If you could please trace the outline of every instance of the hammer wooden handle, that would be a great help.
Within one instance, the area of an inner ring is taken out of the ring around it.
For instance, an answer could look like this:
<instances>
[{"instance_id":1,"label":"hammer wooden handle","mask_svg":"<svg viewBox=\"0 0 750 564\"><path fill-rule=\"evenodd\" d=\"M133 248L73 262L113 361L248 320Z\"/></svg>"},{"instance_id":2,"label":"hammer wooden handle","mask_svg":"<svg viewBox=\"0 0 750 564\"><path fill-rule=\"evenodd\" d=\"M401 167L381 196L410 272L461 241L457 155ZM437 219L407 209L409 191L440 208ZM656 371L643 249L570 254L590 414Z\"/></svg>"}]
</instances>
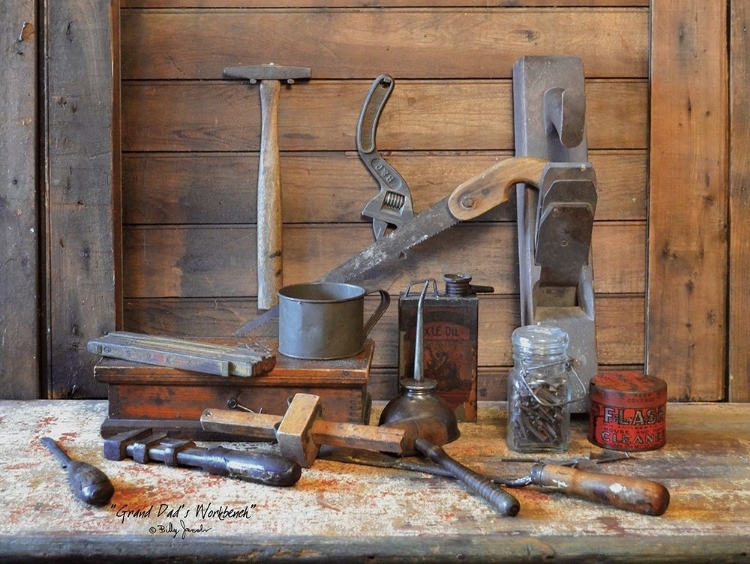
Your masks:
<instances>
[{"instance_id":1,"label":"hammer wooden handle","mask_svg":"<svg viewBox=\"0 0 750 564\"><path fill-rule=\"evenodd\" d=\"M660 483L644 479L616 475L588 472L565 466L544 464L534 464L530 473L532 484L556 490L585 499L605 503L615 507L647 515L662 515L669 505L670 495L667 489Z\"/></svg>"},{"instance_id":2,"label":"hammer wooden handle","mask_svg":"<svg viewBox=\"0 0 750 564\"><path fill-rule=\"evenodd\" d=\"M261 118L262 125L257 190L257 267L258 289L258 308L262 310L270 309L277 304L277 293L283 284L282 261L282 201L278 131L278 109L281 85L278 80L262 80L260 84Z\"/></svg>"}]
</instances>

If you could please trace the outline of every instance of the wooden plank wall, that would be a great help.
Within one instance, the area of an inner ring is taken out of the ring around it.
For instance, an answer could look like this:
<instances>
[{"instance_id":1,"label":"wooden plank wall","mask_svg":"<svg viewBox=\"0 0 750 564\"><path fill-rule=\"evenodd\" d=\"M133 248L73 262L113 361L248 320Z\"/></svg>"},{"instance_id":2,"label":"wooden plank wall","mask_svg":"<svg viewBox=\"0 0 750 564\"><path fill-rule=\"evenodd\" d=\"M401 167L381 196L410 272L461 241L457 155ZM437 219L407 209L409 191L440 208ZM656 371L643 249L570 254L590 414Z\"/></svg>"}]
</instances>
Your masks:
<instances>
[{"instance_id":1,"label":"wooden plank wall","mask_svg":"<svg viewBox=\"0 0 750 564\"><path fill-rule=\"evenodd\" d=\"M588 146L599 181L599 200L593 241L599 361L603 367L644 367L648 143L649 131L649 9L647 1L572 2L553 8L558 2L412 2L327 2L325 9L306 1L287 8L283 2L124 0L121 12L122 48L123 253L124 328L142 332L202 336L227 336L255 315L255 190L260 132L258 88L222 79L225 66L269 63L312 67L313 80L282 89L279 116L284 229L284 282L313 280L372 242L371 228L359 213L378 188L356 156L354 133L360 108L372 79L386 71L397 83L379 124L377 146L409 183L417 213L443 197L465 179L513 153L512 65L522 55L575 55L583 58L586 76ZM494 285L497 293L480 298L480 400L505 398L505 374L510 364L510 333L520 322L513 204L477 221L455 228L424 245L387 284L395 303L373 332L377 345L370 391L375 399L389 399L396 391L397 337L395 299L412 278L440 277L446 271L469 271L477 283Z\"/></svg>"},{"instance_id":2,"label":"wooden plank wall","mask_svg":"<svg viewBox=\"0 0 750 564\"><path fill-rule=\"evenodd\" d=\"M45 322L46 358L42 368L46 381L48 397L61 398L86 397L106 397L106 387L93 380L93 366L99 358L86 351L87 341L116 328L122 301L119 294L120 220L119 189L120 185L119 146L119 66L117 62L119 5L118 1L46 0L44 8L44 66L43 73L45 132L43 137L45 217L46 298L43 310Z\"/></svg>"},{"instance_id":3,"label":"wooden plank wall","mask_svg":"<svg viewBox=\"0 0 750 564\"><path fill-rule=\"evenodd\" d=\"M750 213L750 91L747 86L750 79L750 43L747 31L750 24L750 0L732 0L730 18L730 151L729 217L730 221L729 278L728 385L728 400L750 402L750 291L750 223L747 219Z\"/></svg>"},{"instance_id":4,"label":"wooden plank wall","mask_svg":"<svg viewBox=\"0 0 750 564\"><path fill-rule=\"evenodd\" d=\"M728 118L727 9L726 3L695 0L679 0L674 2L654 2L652 9L652 34L661 40L652 47L651 82L651 106L653 114L650 143L649 256L649 289L647 299L647 370L667 379L671 398L683 400L716 400L725 398L727 299L728 180L729 160L727 129Z\"/></svg>"},{"instance_id":5,"label":"wooden plank wall","mask_svg":"<svg viewBox=\"0 0 750 564\"><path fill-rule=\"evenodd\" d=\"M2 79L0 83L0 152L3 160L0 169L0 225L2 229L0 240L0 389L3 397L11 399L31 399L39 396L40 386L37 362L39 354L38 309L38 282L39 263L36 250L39 239L37 189L37 164L36 135L38 124L36 109L37 99L36 77L37 73L37 1L24 0L5 4L0 12L0 42L4 47L0 55L2 63Z\"/></svg>"}]
</instances>

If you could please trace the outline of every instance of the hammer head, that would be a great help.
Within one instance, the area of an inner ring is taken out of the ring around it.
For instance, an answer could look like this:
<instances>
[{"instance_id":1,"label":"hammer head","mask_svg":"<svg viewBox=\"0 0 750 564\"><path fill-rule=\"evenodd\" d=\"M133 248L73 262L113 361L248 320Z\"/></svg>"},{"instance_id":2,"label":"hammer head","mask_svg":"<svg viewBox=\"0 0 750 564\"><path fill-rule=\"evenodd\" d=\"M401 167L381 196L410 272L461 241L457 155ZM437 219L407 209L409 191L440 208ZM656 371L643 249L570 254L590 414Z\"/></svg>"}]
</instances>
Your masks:
<instances>
[{"instance_id":1,"label":"hammer head","mask_svg":"<svg viewBox=\"0 0 750 564\"><path fill-rule=\"evenodd\" d=\"M311 68L276 65L272 63L266 64L236 67L228 67L224 69L224 76L228 78L247 79L253 84L259 81L268 80L285 81L291 85L295 80L308 79L311 77Z\"/></svg>"},{"instance_id":2,"label":"hammer head","mask_svg":"<svg viewBox=\"0 0 750 564\"><path fill-rule=\"evenodd\" d=\"M323 414L319 396L308 394L297 393L294 397L277 429L276 436L282 456L298 464L304 468L310 468L318 454L319 445L315 444L312 437L312 424Z\"/></svg>"}]
</instances>

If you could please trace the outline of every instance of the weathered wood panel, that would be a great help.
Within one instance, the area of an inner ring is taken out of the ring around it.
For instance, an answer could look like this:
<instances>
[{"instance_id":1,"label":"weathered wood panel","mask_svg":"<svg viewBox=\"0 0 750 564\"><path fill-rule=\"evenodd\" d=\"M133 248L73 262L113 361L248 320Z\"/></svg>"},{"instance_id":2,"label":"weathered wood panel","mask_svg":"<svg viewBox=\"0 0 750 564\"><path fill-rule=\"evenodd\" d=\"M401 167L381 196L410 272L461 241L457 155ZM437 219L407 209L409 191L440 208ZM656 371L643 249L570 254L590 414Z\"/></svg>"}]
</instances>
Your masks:
<instances>
[{"instance_id":1,"label":"weathered wood panel","mask_svg":"<svg viewBox=\"0 0 750 564\"><path fill-rule=\"evenodd\" d=\"M728 380L728 400L750 402L750 311L750 212L750 93L747 86L750 81L750 43L747 36L747 29L750 24L750 2L746 0L731 0L730 53L730 155L729 216L731 221L729 267Z\"/></svg>"},{"instance_id":2,"label":"weathered wood panel","mask_svg":"<svg viewBox=\"0 0 750 564\"><path fill-rule=\"evenodd\" d=\"M378 188L355 153L354 134L361 106L373 78L383 71L394 75L397 84L378 125L378 148L409 182L417 212L427 208L469 177L514 152L511 68L520 55L570 53L583 57L586 71L587 139L599 180L599 203L594 248L597 299L610 305L602 323L606 366L637 366L643 363L648 123L648 9L600 9L602 2L576 8L439 7L429 2L402 8L372 9L372 5L331 8L232 9L238 4L199 3L160 9L140 9L132 2L123 8L123 43L124 255L126 323L131 330L225 336L255 315L255 205L260 116L258 87L222 79L224 66L253 63L274 52L275 63L311 65L314 79L285 88L281 95L279 123L284 220L284 282L313 280L372 242L371 228L359 213ZM414 277L441 276L445 269L469 271L478 283L493 284L498 294L483 302L479 360L485 397L504 397L510 333L518 323L517 248L512 204L423 244L379 281L395 297ZM383 400L394 392L397 357L396 307L375 328L377 382L371 387ZM617 331L606 330L608 320L626 320ZM143 8L165 7L158 1Z\"/></svg>"},{"instance_id":3,"label":"weathered wood panel","mask_svg":"<svg viewBox=\"0 0 750 564\"><path fill-rule=\"evenodd\" d=\"M136 82L123 83L123 123L122 142L124 151L255 151L259 149L260 111L258 89L235 81L214 82ZM380 120L377 139L379 150L419 151L490 150L513 150L512 84L509 80L488 80L424 81L398 80ZM312 81L308 84L300 83L282 91L279 110L279 146L281 151L346 151L355 149L354 136L361 107L371 81ZM644 80L592 80L586 84L587 118L588 149L642 149L648 146L648 83Z\"/></svg>"},{"instance_id":4,"label":"weathered wood panel","mask_svg":"<svg viewBox=\"0 0 750 564\"><path fill-rule=\"evenodd\" d=\"M0 43L4 47L0 55L2 78L0 82L0 154L2 158L0 169L0 289L0 397L8 399L35 399L40 395L38 299L40 266L37 247L39 239L36 160L38 155L36 133L38 125L37 104L37 1L23 0L4 5L0 12Z\"/></svg>"},{"instance_id":5,"label":"weathered wood panel","mask_svg":"<svg viewBox=\"0 0 750 564\"><path fill-rule=\"evenodd\" d=\"M254 263L255 229L250 227L148 227L126 228L124 232L124 293L127 298L152 297L238 297L255 295L257 288ZM429 277L441 278L447 264L452 272L470 272L477 283L493 285L498 294L518 293L517 250L515 240L515 225L507 223L471 223L457 226L411 249L395 270L383 272L377 281L392 293L405 289L411 280ZM372 231L368 225L285 225L284 238L285 278L289 284L317 279L372 243ZM605 222L594 226L592 247L596 272L594 287L598 293L644 293L646 232L644 223Z\"/></svg>"},{"instance_id":6,"label":"weathered wood panel","mask_svg":"<svg viewBox=\"0 0 750 564\"><path fill-rule=\"evenodd\" d=\"M727 92L726 3L694 0L652 3L652 61L649 235L649 269L647 311L648 333L647 371L668 381L670 398L685 400L715 400L724 398L726 369L727 207L726 203L728 172L727 124L728 115Z\"/></svg>"},{"instance_id":7,"label":"weathered wood panel","mask_svg":"<svg viewBox=\"0 0 750 564\"><path fill-rule=\"evenodd\" d=\"M213 153L163 154L133 153L123 156L123 222L129 224L222 224L255 223L258 153ZM377 193L379 187L354 152L286 152L281 154L283 194L283 219L285 223L320 223L357 222L364 204ZM424 210L442 195L446 195L467 179L502 159L511 157L512 153L398 153L383 154L408 183L416 212ZM646 220L647 154L645 150L633 151L600 151L591 153L590 158L597 175L597 220ZM499 207L483 216L483 220L515 221L515 205Z\"/></svg>"},{"instance_id":8,"label":"weathered wood panel","mask_svg":"<svg viewBox=\"0 0 750 564\"><path fill-rule=\"evenodd\" d=\"M626 6L641 7L649 7L649 0L495 0L491 1L487 0L367 0L367 7L373 8L392 7L413 7L417 6L434 7L458 7L456 6L487 8L496 7L508 7L513 8L537 6L542 7L572 7L576 6L587 7L622 7ZM122 7L133 8L153 9L164 8L217 8L217 0L121 0ZM244 8L287 7L289 3L282 0L221 0L221 7ZM326 0L326 7L361 7L363 2L352 0ZM292 3L297 7L320 7L320 0L296 0Z\"/></svg>"},{"instance_id":9,"label":"weathered wood panel","mask_svg":"<svg viewBox=\"0 0 750 564\"><path fill-rule=\"evenodd\" d=\"M260 10L177 10L155 11L124 10L122 25L130 31L123 36L123 79L221 79L224 67L273 62L279 64L311 67L315 79L373 78L386 70L398 77L440 79L510 78L514 62L523 55L575 54L583 58L587 77L648 77L648 10L606 8L506 9L483 6L479 9L451 8L427 8L333 10L329 8ZM251 40L262 36L273 40Z\"/></svg>"},{"instance_id":10,"label":"weathered wood panel","mask_svg":"<svg viewBox=\"0 0 750 564\"><path fill-rule=\"evenodd\" d=\"M93 367L97 357L86 352L86 341L115 329L121 304L116 279L118 271L119 200L118 93L119 80L117 58L119 5L117 1L97 2L66 0L46 0L45 5L45 61L44 83L48 134L45 159L47 180L47 258L49 265L47 298L48 374L48 394L52 397L91 397L106 395L106 387L94 382Z\"/></svg>"}]
</instances>

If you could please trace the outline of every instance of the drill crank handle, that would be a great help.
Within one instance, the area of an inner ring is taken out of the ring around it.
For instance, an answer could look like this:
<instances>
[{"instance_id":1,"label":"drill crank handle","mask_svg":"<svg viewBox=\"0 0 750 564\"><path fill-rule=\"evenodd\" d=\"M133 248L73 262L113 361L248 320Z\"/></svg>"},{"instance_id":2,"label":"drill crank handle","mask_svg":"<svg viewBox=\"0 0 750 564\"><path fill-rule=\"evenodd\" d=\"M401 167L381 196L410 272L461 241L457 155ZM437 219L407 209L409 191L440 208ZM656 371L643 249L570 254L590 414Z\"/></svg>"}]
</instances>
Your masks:
<instances>
[{"instance_id":1,"label":"drill crank handle","mask_svg":"<svg viewBox=\"0 0 750 564\"><path fill-rule=\"evenodd\" d=\"M519 511L520 505L517 499L512 495L495 484L488 478L472 470L453 459L441 448L419 437L414 443L417 449L431 460L449 471L473 492L486 501L499 513L506 516L515 516Z\"/></svg>"},{"instance_id":2,"label":"drill crank handle","mask_svg":"<svg viewBox=\"0 0 750 564\"><path fill-rule=\"evenodd\" d=\"M533 465L530 473L531 483L545 488L560 491L584 499L605 503L618 508L643 514L657 516L663 514L669 505L670 497L669 491L660 483L644 479L618 475L594 473L564 466L539 463Z\"/></svg>"}]
</instances>

